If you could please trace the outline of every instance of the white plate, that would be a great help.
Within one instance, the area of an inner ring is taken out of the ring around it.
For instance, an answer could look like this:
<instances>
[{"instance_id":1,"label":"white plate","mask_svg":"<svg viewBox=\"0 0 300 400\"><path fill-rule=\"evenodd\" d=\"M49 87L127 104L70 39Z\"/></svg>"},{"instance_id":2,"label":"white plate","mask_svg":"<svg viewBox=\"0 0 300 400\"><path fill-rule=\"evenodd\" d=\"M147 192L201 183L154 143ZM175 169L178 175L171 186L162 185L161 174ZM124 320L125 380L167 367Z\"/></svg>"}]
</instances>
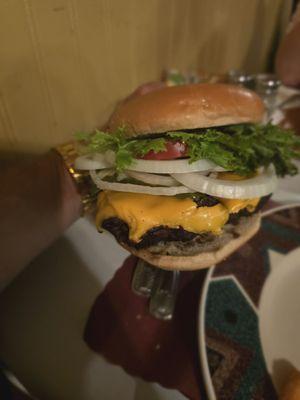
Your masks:
<instances>
[{"instance_id":1,"label":"white plate","mask_svg":"<svg viewBox=\"0 0 300 400\"><path fill-rule=\"evenodd\" d=\"M261 296L259 310L259 323L261 342L268 370L276 387L279 391L290 372L293 366L300 370L300 248L297 248L286 256L273 270L266 281Z\"/></svg>"}]
</instances>

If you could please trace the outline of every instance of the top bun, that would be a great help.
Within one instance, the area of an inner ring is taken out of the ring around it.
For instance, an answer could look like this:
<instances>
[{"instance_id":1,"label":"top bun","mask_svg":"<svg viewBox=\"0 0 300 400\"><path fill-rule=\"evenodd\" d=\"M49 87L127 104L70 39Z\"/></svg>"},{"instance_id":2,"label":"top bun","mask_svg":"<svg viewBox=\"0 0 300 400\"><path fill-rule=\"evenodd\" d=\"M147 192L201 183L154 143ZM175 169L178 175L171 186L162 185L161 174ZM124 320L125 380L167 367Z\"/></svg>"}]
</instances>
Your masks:
<instances>
[{"instance_id":1,"label":"top bun","mask_svg":"<svg viewBox=\"0 0 300 400\"><path fill-rule=\"evenodd\" d=\"M262 120L264 112L264 105L260 97L253 92L237 85L205 83L206 84L197 84L167 87L132 98L120 104L112 115L108 124L108 130L112 131L121 126L126 126L128 136L133 136L179 130L211 127L243 123L256 123Z\"/></svg>"}]
</instances>

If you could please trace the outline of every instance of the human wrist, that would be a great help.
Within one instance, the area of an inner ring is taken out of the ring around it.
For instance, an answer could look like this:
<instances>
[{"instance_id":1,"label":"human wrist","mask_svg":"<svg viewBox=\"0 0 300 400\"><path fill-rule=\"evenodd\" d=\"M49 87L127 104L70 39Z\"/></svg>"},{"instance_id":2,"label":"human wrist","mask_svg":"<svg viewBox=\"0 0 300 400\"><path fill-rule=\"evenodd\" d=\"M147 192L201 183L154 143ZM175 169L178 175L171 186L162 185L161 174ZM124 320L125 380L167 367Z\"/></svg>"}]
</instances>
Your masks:
<instances>
[{"instance_id":1,"label":"human wrist","mask_svg":"<svg viewBox=\"0 0 300 400\"><path fill-rule=\"evenodd\" d=\"M82 216L93 211L96 201L99 190L98 189L93 182L88 171L81 170L75 169L75 161L78 156L78 151L76 143L72 142L67 142L67 143L57 146L54 150L61 158L69 175L73 181L75 185L77 192L80 196L81 206L81 216Z\"/></svg>"},{"instance_id":2,"label":"human wrist","mask_svg":"<svg viewBox=\"0 0 300 400\"><path fill-rule=\"evenodd\" d=\"M50 151L49 156L52 160L55 166L58 185L59 185L58 190L60 194L59 222L63 231L81 216L82 208L81 197L76 186L76 184L71 175L62 157L55 151Z\"/></svg>"}]
</instances>

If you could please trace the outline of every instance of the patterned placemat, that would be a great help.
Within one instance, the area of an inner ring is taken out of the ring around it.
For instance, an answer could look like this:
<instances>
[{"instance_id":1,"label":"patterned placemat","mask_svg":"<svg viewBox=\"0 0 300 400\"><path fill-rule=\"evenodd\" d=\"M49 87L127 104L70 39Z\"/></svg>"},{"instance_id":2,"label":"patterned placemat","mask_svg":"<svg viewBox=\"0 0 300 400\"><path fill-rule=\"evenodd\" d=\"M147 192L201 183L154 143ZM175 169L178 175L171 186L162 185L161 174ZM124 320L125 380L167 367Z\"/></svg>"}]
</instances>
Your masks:
<instances>
[{"instance_id":1,"label":"patterned placemat","mask_svg":"<svg viewBox=\"0 0 300 400\"><path fill-rule=\"evenodd\" d=\"M205 338L206 352L204 360L208 363L211 382L217 399L237 399L241 400L260 399L276 399L277 396L267 371L263 355L259 336L258 311L260 295L265 281L271 270L272 254L276 253L285 254L300 246L300 208L291 208L272 214L263 220L262 227L257 235L226 261L214 269L210 275L205 302Z\"/></svg>"}]
</instances>

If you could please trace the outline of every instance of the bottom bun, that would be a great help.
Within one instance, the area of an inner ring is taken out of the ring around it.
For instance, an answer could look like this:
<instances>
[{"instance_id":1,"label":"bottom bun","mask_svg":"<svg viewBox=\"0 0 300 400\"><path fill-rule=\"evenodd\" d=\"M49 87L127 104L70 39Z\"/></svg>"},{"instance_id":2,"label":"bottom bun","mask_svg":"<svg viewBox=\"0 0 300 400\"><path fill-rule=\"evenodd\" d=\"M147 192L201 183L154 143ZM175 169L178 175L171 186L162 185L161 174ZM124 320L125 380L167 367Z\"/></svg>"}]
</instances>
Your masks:
<instances>
[{"instance_id":1,"label":"bottom bun","mask_svg":"<svg viewBox=\"0 0 300 400\"><path fill-rule=\"evenodd\" d=\"M145 249L137 250L121 242L122 246L136 256L144 260L150 264L157 267L168 270L196 270L210 267L222 261L248 241L251 238L256 234L260 227L261 222L261 218L260 214L256 214L254 218L251 218L251 223L248 225L246 230L238 237L231 240L222 247L215 251L209 252L204 252L190 256L176 256L155 254Z\"/></svg>"}]
</instances>

